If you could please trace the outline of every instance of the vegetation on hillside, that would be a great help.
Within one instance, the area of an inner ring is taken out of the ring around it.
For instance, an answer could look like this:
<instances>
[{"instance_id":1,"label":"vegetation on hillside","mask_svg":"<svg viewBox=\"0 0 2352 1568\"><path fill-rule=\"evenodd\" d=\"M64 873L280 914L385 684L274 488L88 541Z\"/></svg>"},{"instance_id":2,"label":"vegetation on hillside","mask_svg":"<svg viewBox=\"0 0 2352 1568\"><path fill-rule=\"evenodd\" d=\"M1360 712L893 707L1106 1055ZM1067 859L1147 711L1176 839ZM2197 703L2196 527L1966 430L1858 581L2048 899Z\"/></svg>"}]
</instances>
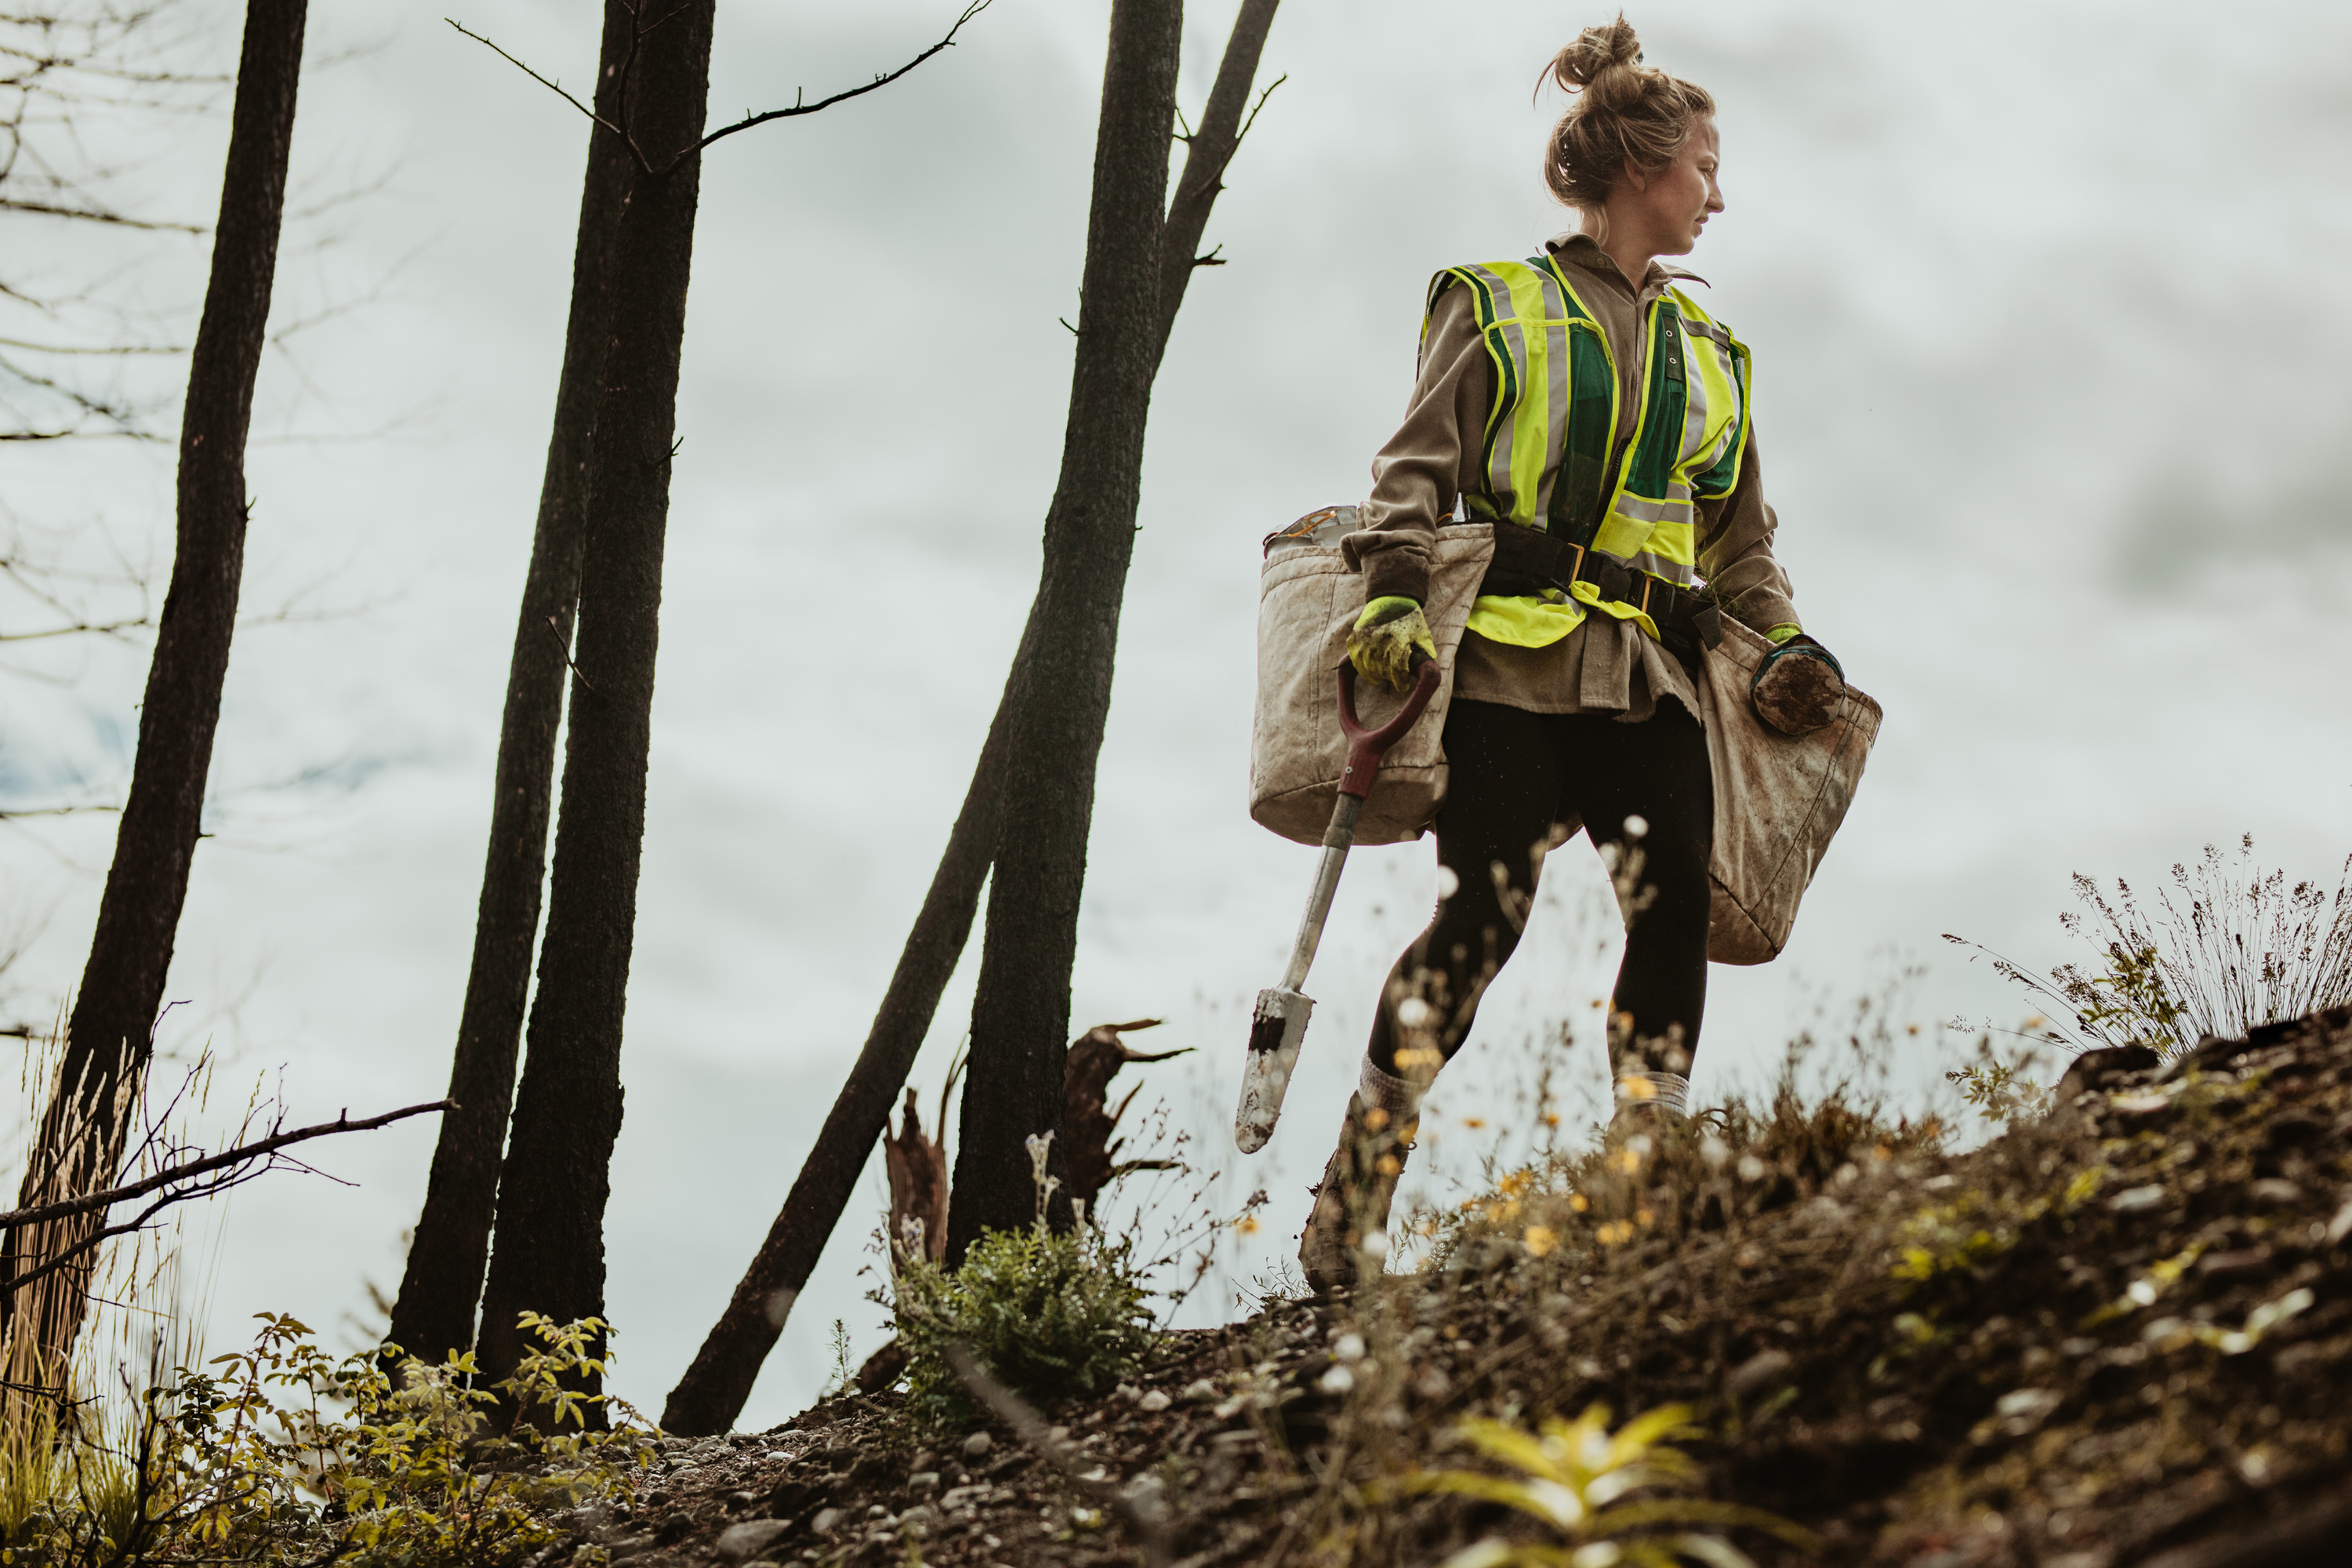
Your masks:
<instances>
[{"instance_id":1,"label":"vegetation on hillside","mask_svg":"<svg viewBox=\"0 0 2352 1568\"><path fill-rule=\"evenodd\" d=\"M487 1388L468 1359L331 1358L294 1319L266 1317L254 1349L173 1373L159 1359L135 1397L66 1406L17 1399L0 1469L0 1543L11 1563L668 1564L733 1563L1507 1564L1935 1563L2108 1568L2308 1514L2352 1468L2338 1397L2352 1360L2352 1007L2217 1038L2094 1049L2047 1086L1990 1055L1958 1075L1962 1096L1999 1131L1967 1148L1941 1118L1899 1115L1850 1081L1802 1094L1794 1067L1765 1101L1712 1109L1684 1126L1559 1142L1456 1206L1402 1216L1390 1274L1360 1291L1306 1300L1272 1288L1245 1320L1214 1331L1156 1331L1148 1307L1158 1279L1131 1237L1050 1229L1045 1142L1031 1150L1041 1224L985 1237L955 1269L933 1260L913 1227L887 1286L903 1352L782 1428L756 1437L671 1439L593 1395L606 1327L524 1320L536 1347L517 1375ZM2238 950L2156 949L2169 995ZM2340 952L2342 920L2317 922L2320 958Z\"/></svg>"}]
</instances>

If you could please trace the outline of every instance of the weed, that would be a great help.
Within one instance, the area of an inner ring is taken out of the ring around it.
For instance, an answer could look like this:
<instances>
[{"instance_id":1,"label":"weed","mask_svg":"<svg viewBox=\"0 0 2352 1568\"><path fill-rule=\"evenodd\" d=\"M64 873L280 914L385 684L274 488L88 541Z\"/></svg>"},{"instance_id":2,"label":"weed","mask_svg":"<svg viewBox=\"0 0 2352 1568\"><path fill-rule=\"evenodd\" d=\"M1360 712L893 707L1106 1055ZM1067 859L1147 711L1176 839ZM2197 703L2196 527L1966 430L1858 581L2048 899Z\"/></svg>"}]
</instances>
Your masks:
<instances>
[{"instance_id":1,"label":"weed","mask_svg":"<svg viewBox=\"0 0 2352 1568\"><path fill-rule=\"evenodd\" d=\"M2027 1076L2022 1063L1995 1059L1989 1055L1983 1059L1944 1073L1945 1079L1956 1086L1963 1101L1995 1127L2005 1127L2021 1119L2029 1119L2047 1113L2053 1091Z\"/></svg>"},{"instance_id":2,"label":"weed","mask_svg":"<svg viewBox=\"0 0 2352 1568\"><path fill-rule=\"evenodd\" d=\"M1621 1500L1634 1493L1685 1490L1699 1479L1698 1467L1674 1444L1700 1435L1686 1406L1670 1405L1647 1413L1611 1434L1608 1407L1595 1404L1573 1422L1554 1417L1542 1422L1539 1437L1506 1423L1473 1417L1459 1424L1455 1433L1488 1458L1519 1472L1517 1479L1461 1469L1410 1473L1396 1483L1397 1492L1453 1494L1507 1507L1538 1521L1559 1537L1559 1543L1528 1544L1487 1538L1449 1557L1444 1568L1601 1568L1620 1563L1633 1568L1667 1568L1686 1558L1717 1568L1752 1568L1748 1557L1719 1534L1696 1532L1685 1526L1749 1527L1765 1531L1804 1551L1814 1545L1810 1533L1764 1510L1684 1496Z\"/></svg>"},{"instance_id":3,"label":"weed","mask_svg":"<svg viewBox=\"0 0 2352 1568\"><path fill-rule=\"evenodd\" d=\"M2074 1023L2053 1020L2043 1037L2077 1050L2141 1045L2169 1058L2208 1037L2239 1038L2260 1026L2352 1003L2352 858L2333 894L2311 880L2287 885L2284 872L2258 866L2249 833L2231 858L2209 844L2194 868L2176 863L2152 904L2144 905L2129 885L2118 879L2111 897L2082 873L2073 878L2076 899L2089 913L2063 913L2061 926L2099 952L2089 965L2060 964L2045 979L1978 944L1948 933L1946 939L1991 957L1995 971L2043 1000Z\"/></svg>"}]
</instances>

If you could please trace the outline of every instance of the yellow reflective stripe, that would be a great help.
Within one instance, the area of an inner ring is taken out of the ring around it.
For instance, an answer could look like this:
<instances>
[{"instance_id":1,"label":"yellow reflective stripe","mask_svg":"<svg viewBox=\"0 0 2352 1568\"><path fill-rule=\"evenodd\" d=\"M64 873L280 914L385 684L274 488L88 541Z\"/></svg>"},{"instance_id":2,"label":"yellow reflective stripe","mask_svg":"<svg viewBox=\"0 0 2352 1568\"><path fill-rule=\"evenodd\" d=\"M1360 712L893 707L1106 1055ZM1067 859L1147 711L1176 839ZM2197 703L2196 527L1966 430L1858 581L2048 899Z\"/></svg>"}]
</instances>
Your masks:
<instances>
[{"instance_id":1,"label":"yellow reflective stripe","mask_svg":"<svg viewBox=\"0 0 2352 1568\"><path fill-rule=\"evenodd\" d=\"M1486 269L1507 288L1513 310L1516 356L1522 371L1517 406L1514 411L1507 481L1512 521L1541 528L1546 474L1555 462L1549 437L1562 398L1555 390L1554 356L1543 279L1524 264Z\"/></svg>"},{"instance_id":2,"label":"yellow reflective stripe","mask_svg":"<svg viewBox=\"0 0 2352 1568\"><path fill-rule=\"evenodd\" d=\"M1645 521L1626 518L1612 510L1603 521L1595 536L1592 549L1622 561L1629 560L1645 546L1653 526Z\"/></svg>"},{"instance_id":3,"label":"yellow reflective stripe","mask_svg":"<svg viewBox=\"0 0 2352 1568\"><path fill-rule=\"evenodd\" d=\"M1654 639L1659 638L1660 633L1653 619L1632 604L1621 601L1604 601L1600 596L1598 589L1589 583L1580 580L1571 584L1578 599L1618 619L1633 621Z\"/></svg>"},{"instance_id":4,"label":"yellow reflective stripe","mask_svg":"<svg viewBox=\"0 0 2352 1568\"><path fill-rule=\"evenodd\" d=\"M1695 530L1668 527L1654 531L1650 542L1652 548L1635 554L1627 563L1631 568L1658 576L1679 586L1687 585L1693 581L1695 562L1691 546Z\"/></svg>"},{"instance_id":5,"label":"yellow reflective stripe","mask_svg":"<svg viewBox=\"0 0 2352 1568\"><path fill-rule=\"evenodd\" d=\"M1497 516L1522 521L1525 512L1518 479L1523 448L1530 445L1522 438L1529 369L1527 339L1519 317L1518 302L1508 279L1496 268L1475 265L1459 269L1475 279L1487 291L1496 318L1486 332L1490 353L1498 359L1497 400L1507 405L1496 408L1493 416L1486 482ZM1539 465L1542 454L1533 454ZM1507 367L1499 362L1507 355Z\"/></svg>"},{"instance_id":6,"label":"yellow reflective stripe","mask_svg":"<svg viewBox=\"0 0 2352 1568\"><path fill-rule=\"evenodd\" d=\"M1694 323L1702 330L1685 331L1686 367L1693 373L1686 384L1695 404L1703 398L1708 417L1687 424L1678 474L1696 492L1699 477L1717 468L1729 455L1728 471L1736 477L1748 435L1748 357L1746 348L1680 289L1668 290L1687 324Z\"/></svg>"},{"instance_id":7,"label":"yellow reflective stripe","mask_svg":"<svg viewBox=\"0 0 2352 1568\"><path fill-rule=\"evenodd\" d=\"M1580 605L1545 597L1483 595L1475 600L1466 628L1492 641L1527 647L1544 647L1561 640L1583 622L1588 612Z\"/></svg>"}]
</instances>

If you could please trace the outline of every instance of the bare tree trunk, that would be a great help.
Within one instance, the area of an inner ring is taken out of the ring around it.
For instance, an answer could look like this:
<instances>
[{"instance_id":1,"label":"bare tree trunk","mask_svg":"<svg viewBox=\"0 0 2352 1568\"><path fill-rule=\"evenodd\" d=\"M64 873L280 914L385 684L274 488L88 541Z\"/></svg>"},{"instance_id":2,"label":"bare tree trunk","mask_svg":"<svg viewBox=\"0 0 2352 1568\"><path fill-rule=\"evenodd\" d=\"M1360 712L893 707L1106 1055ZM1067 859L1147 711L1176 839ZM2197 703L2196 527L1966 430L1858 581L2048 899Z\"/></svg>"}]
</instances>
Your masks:
<instances>
[{"instance_id":1,"label":"bare tree trunk","mask_svg":"<svg viewBox=\"0 0 2352 1568\"><path fill-rule=\"evenodd\" d=\"M1077 960L1077 898L1087 883L1087 832L1094 822L1094 760L1102 747L1129 559L1134 552L1143 441L1160 352L1160 240L1167 201L1167 138L1176 114L1176 58L1184 29L1181 0L1115 0L1110 8L1110 60L1103 70L1103 113L1094 139L1094 208L1087 220L1087 256L1060 476L1045 519L1045 566L1028 641L1028 689L1044 696L1013 709L1003 813L981 952L981 986L971 1006L971 1063L955 1160L955 1205L948 1213L948 1262L959 1262L982 1230L1019 1227L1038 1207L1023 1139L1060 1127L1064 1061L1070 1039L1070 970Z\"/></svg>"},{"instance_id":2,"label":"bare tree trunk","mask_svg":"<svg viewBox=\"0 0 2352 1568\"><path fill-rule=\"evenodd\" d=\"M604 1279L603 1224L623 1102L619 1067L643 835L662 572L682 342L698 190L713 13L712 0L681 0L673 6L638 5L624 121L635 151L610 262L611 331L594 423L576 658L547 927L499 1204L478 1341L482 1367L492 1380L512 1373L520 1352L517 1314L534 1309L563 1321L603 1313Z\"/></svg>"},{"instance_id":3,"label":"bare tree trunk","mask_svg":"<svg viewBox=\"0 0 2352 1568\"><path fill-rule=\"evenodd\" d=\"M989 900L950 1217L949 1262L957 1263L982 1230L1017 1227L1035 1211L1025 1137L1060 1125L1076 937L1097 758L1108 709L1118 621L1132 548L1146 423L1162 335L1161 247L1181 23L1181 0L1115 0L1096 156L1075 369L1061 473L1045 520L1043 574L1027 645L1026 689L1037 696L1013 712L1004 810Z\"/></svg>"},{"instance_id":4,"label":"bare tree trunk","mask_svg":"<svg viewBox=\"0 0 2352 1568\"><path fill-rule=\"evenodd\" d=\"M243 37L218 224L182 422L174 564L144 694L132 779L59 1072L22 1186L22 1207L111 1185L122 1157L128 1109L144 1075L196 846L240 588L248 507L243 460L274 280L306 20L306 0L250 0ZM61 1358L80 1330L89 1266L56 1270L0 1304L13 1342ZM84 1237L102 1216L89 1214L11 1235L0 1254L0 1278L9 1278Z\"/></svg>"},{"instance_id":5,"label":"bare tree trunk","mask_svg":"<svg viewBox=\"0 0 2352 1568\"><path fill-rule=\"evenodd\" d=\"M592 435L610 324L607 263L630 168L627 148L612 130L593 124L576 236L569 319L534 536L512 650L496 768L493 807L472 956L448 1090L457 1106L442 1121L423 1206L387 1334L390 1342L430 1363L473 1344L476 1307L482 1289L539 919L553 790L555 753L579 585ZM631 11L623 0L606 0L596 110L605 121L618 122L620 75L631 38Z\"/></svg>"},{"instance_id":6,"label":"bare tree trunk","mask_svg":"<svg viewBox=\"0 0 2352 1568\"><path fill-rule=\"evenodd\" d=\"M1196 254L1224 174L1247 128L1244 111L1279 0L1243 0L1197 130L1192 135L1165 222L1160 246L1160 321L1154 366L1164 352L1193 271L1200 266L1224 264Z\"/></svg>"},{"instance_id":7,"label":"bare tree trunk","mask_svg":"<svg viewBox=\"0 0 2352 1568\"><path fill-rule=\"evenodd\" d=\"M835 1226L935 1016L939 1002L965 948L996 848L1010 716L1021 704L1031 645L1042 623L1034 605L960 814L864 1047L751 1265L665 1408L664 1429L687 1436L719 1432L731 1426ZM1244 0L1199 130L1192 140L1167 225L1155 360L1163 349L1195 264L1193 254L1242 131L1244 108L1278 0Z\"/></svg>"}]
</instances>

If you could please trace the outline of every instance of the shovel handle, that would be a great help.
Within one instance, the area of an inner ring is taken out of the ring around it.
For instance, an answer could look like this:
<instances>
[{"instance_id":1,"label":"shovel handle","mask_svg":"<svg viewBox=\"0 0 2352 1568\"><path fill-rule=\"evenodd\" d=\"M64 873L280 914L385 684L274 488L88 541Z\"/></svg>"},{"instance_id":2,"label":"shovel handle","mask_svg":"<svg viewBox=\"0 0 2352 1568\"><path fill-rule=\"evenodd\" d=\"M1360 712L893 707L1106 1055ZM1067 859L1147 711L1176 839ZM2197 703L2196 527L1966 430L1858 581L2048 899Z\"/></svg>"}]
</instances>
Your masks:
<instances>
[{"instance_id":1,"label":"shovel handle","mask_svg":"<svg viewBox=\"0 0 2352 1568\"><path fill-rule=\"evenodd\" d=\"M1338 787L1339 793L1363 800L1369 795L1384 752L1415 723L1436 691L1442 673L1437 660L1425 658L1419 667L1417 680L1397 714L1378 729L1366 729L1358 719L1354 700L1356 669L1351 660L1339 666L1339 717L1349 745L1347 765Z\"/></svg>"}]
</instances>

